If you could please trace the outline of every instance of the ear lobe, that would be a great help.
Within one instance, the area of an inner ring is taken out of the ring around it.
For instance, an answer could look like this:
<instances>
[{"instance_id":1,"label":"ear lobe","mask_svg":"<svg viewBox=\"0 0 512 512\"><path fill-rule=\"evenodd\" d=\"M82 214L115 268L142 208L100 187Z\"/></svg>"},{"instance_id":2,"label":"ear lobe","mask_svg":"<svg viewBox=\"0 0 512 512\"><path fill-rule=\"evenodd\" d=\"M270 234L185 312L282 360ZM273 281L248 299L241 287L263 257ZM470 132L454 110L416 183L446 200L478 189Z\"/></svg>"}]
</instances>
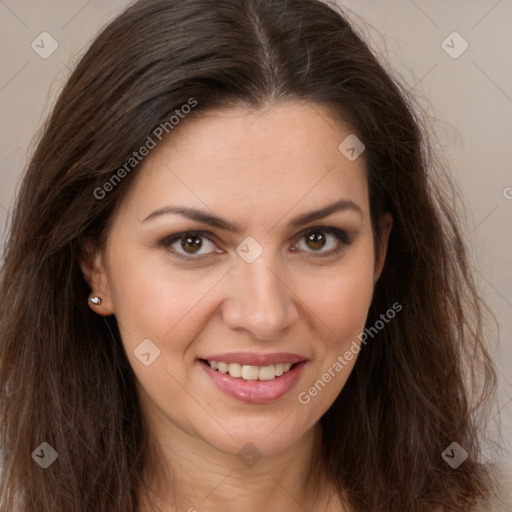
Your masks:
<instances>
[{"instance_id":1,"label":"ear lobe","mask_svg":"<svg viewBox=\"0 0 512 512\"><path fill-rule=\"evenodd\" d=\"M104 256L102 250L94 244L90 239L83 243L79 264L84 278L91 288L91 293L90 297L97 297L101 299L98 304L94 304L89 298L88 302L89 306L94 312L103 316L107 316L113 314L113 308L111 298L110 288L107 274L104 263Z\"/></svg>"},{"instance_id":2,"label":"ear lobe","mask_svg":"<svg viewBox=\"0 0 512 512\"><path fill-rule=\"evenodd\" d=\"M390 212L386 212L379 221L379 227L378 225L380 242L379 247L377 252L377 256L375 264L375 268L374 272L375 282L379 279L383 269L387 252L389 238L392 228L393 222L393 218Z\"/></svg>"}]
</instances>

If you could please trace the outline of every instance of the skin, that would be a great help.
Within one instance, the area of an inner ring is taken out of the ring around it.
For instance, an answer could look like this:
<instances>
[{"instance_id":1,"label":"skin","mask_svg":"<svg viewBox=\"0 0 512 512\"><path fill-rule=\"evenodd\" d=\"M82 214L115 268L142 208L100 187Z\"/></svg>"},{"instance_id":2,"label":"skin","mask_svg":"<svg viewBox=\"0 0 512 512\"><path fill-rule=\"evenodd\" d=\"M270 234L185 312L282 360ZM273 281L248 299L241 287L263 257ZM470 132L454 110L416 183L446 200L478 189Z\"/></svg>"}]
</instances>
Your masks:
<instances>
[{"instance_id":1,"label":"skin","mask_svg":"<svg viewBox=\"0 0 512 512\"><path fill-rule=\"evenodd\" d=\"M357 359L353 359L307 404L299 403L298 394L309 389L363 331L376 280L382 269L392 221L388 214L382 221L383 252L375 259L364 158L349 161L337 148L352 131L318 105L297 101L252 112L238 107L212 112L184 121L144 159L127 195L117 208L103 248L91 248L81 267L94 295L102 297L101 306L90 305L99 315L115 314L125 350L137 378L140 399L149 428L151 445L161 465L148 468L148 480L156 508L152 508L141 491L141 510L219 511L346 510L323 476L319 478L320 498L313 495L313 479L306 477L313 457L319 451L320 419L342 389ZM309 359L295 387L278 401L268 404L245 404L218 391L200 364L198 357L236 351L263 353L292 352ZM181 205L202 210L242 226L239 234L206 225L173 213L142 222L156 209L169 205ZM341 199L353 201L362 211L342 210L299 227L289 226L290 218L321 208ZM179 240L166 248L158 243L171 235L196 230L209 231L208 238L200 238L202 260L181 260L176 253L198 258L189 244L184 250ZM320 225L345 230L353 240L347 245L323 230L325 245L308 242L304 230ZM235 250L247 236L253 237L264 251L253 263L246 263ZM133 352L148 337L160 349L160 356L149 366L143 365ZM263 456L252 468L243 465L236 453L250 441Z\"/></svg>"}]
</instances>

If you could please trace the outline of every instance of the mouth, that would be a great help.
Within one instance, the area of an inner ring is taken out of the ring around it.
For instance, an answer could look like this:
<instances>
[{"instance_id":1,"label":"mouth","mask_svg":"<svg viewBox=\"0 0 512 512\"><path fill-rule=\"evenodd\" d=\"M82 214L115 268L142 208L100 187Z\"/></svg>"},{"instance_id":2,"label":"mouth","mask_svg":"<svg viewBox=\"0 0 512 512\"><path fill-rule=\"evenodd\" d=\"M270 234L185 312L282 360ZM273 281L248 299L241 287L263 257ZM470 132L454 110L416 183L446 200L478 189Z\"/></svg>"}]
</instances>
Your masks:
<instances>
[{"instance_id":1,"label":"mouth","mask_svg":"<svg viewBox=\"0 0 512 512\"><path fill-rule=\"evenodd\" d=\"M201 359L200 361L206 364L215 371L228 375L234 378L241 379L248 381L256 381L254 380L265 381L272 380L280 377L294 368L299 363L281 363L261 366L251 365L243 365L239 363L229 363L222 361L213 361Z\"/></svg>"},{"instance_id":2,"label":"mouth","mask_svg":"<svg viewBox=\"0 0 512 512\"><path fill-rule=\"evenodd\" d=\"M280 399L294 387L308 361L302 357L296 356L277 355L271 358L266 356L242 356L234 354L227 356L206 358L198 359L198 363L212 380L218 389L230 397L246 403L257 404L271 403ZM279 362L270 363L269 358ZM258 361L261 364L253 364Z\"/></svg>"}]
</instances>

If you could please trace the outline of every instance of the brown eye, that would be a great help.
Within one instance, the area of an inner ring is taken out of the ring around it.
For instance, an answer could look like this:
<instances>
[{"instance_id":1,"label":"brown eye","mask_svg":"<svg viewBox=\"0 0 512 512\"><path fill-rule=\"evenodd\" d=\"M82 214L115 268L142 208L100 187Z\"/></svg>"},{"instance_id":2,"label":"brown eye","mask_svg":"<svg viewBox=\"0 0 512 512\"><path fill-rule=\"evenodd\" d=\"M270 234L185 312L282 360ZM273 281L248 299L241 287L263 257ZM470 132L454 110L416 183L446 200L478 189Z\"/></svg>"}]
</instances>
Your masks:
<instances>
[{"instance_id":1,"label":"brown eye","mask_svg":"<svg viewBox=\"0 0 512 512\"><path fill-rule=\"evenodd\" d=\"M217 252L215 244L212 241L208 233L202 232L183 232L178 234L168 237L160 242L161 246L178 257L184 258L188 261L193 259L196 260L207 257Z\"/></svg>"},{"instance_id":2,"label":"brown eye","mask_svg":"<svg viewBox=\"0 0 512 512\"><path fill-rule=\"evenodd\" d=\"M352 242L351 238L345 231L331 227L315 227L303 232L302 237L294 250L298 249L302 252L310 253L313 257L331 256L335 255Z\"/></svg>"},{"instance_id":3,"label":"brown eye","mask_svg":"<svg viewBox=\"0 0 512 512\"><path fill-rule=\"evenodd\" d=\"M315 231L306 235L306 243L308 247L316 251L321 249L325 246L326 242L326 238L324 234L320 231Z\"/></svg>"},{"instance_id":4,"label":"brown eye","mask_svg":"<svg viewBox=\"0 0 512 512\"><path fill-rule=\"evenodd\" d=\"M202 242L201 238L193 234L188 234L181 239L181 245L183 250L189 254L194 254L201 249L203 243Z\"/></svg>"}]
</instances>

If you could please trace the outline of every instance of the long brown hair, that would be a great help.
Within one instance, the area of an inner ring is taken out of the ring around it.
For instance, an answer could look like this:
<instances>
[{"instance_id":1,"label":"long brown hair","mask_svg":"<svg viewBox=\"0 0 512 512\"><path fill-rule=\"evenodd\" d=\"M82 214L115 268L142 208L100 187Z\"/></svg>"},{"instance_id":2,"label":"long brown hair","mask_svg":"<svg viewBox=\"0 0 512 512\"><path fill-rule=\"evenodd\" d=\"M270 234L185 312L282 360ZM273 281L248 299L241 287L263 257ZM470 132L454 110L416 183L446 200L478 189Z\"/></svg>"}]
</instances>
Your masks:
<instances>
[{"instance_id":1,"label":"long brown hair","mask_svg":"<svg viewBox=\"0 0 512 512\"><path fill-rule=\"evenodd\" d=\"M111 22L97 37L68 80L48 120L22 182L16 201L1 274L0 331L1 452L3 469L0 499L1 511L47 512L137 512L137 494L146 459L149 435L138 401L134 375L122 347L115 317L101 318L87 308L89 289L78 266L86 239L102 243L111 217L138 170L136 165L100 199L97 191L146 142L149 135L192 97L197 101L194 113L239 104L254 108L300 98L323 105L348 123L364 144L372 221L377 236L382 212L391 211L394 220L385 267L376 286L367 324L374 325L391 304L399 303L404 309L364 347L343 390L323 418L323 464L339 492L344 492L355 511L416 512L431 510L464 511L490 495L490 480L480 454L478 413L493 395L496 374L482 339L481 305L473 283L446 176L436 170L418 116L412 111L410 98L378 61L338 10L316 0L149 0L137 2ZM44 471L30 456L44 441L56 450L59 458ZM455 441L470 455L456 470L449 466L440 454Z\"/></svg>"}]
</instances>

